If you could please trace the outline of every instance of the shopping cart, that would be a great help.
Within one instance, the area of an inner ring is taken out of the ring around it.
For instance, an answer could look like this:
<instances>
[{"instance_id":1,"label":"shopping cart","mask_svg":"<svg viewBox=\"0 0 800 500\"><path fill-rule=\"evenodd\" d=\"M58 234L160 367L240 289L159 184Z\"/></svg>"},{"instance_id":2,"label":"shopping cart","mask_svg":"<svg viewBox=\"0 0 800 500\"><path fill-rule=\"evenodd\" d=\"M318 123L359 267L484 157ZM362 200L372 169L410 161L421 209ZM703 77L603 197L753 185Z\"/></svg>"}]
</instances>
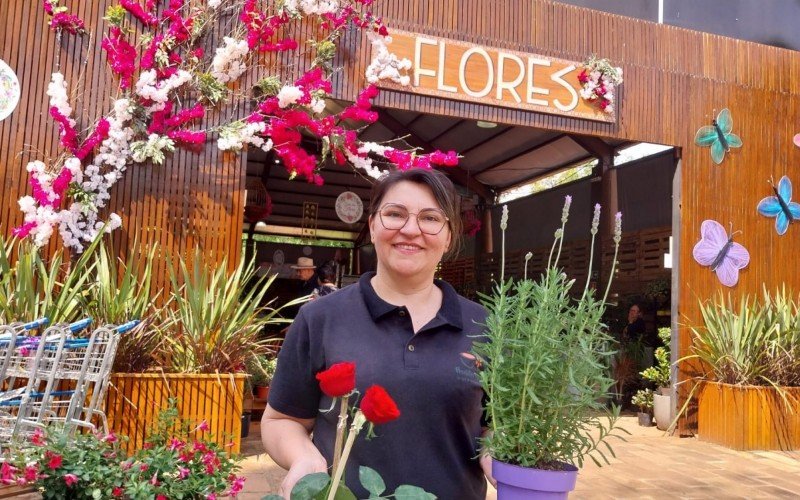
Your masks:
<instances>
[{"instance_id":1,"label":"shopping cart","mask_svg":"<svg viewBox=\"0 0 800 500\"><path fill-rule=\"evenodd\" d=\"M27 334L44 326L49 322L48 318L44 317L28 323L13 323L9 325L0 325L0 383L6 382L6 373L17 345L18 341L24 343L26 339L30 338Z\"/></svg>"},{"instance_id":2,"label":"shopping cart","mask_svg":"<svg viewBox=\"0 0 800 500\"><path fill-rule=\"evenodd\" d=\"M55 419L68 408L72 391L58 390L61 380L59 373L62 359L73 349L85 349L85 343L80 339L73 339L73 335L88 327L91 323L91 318L68 324L59 324L49 327L38 337L17 337L13 345L9 346L8 362L6 370L6 377L9 383L14 383L18 380L27 379L25 386L11 389L0 394L0 440L9 440L19 435L25 435Z\"/></svg>"},{"instance_id":3,"label":"shopping cart","mask_svg":"<svg viewBox=\"0 0 800 500\"><path fill-rule=\"evenodd\" d=\"M131 321L119 326L105 325L96 329L87 338L73 338L74 334L90 325L91 318L68 325L57 325L46 330L38 340L36 355L31 357L29 351L24 362L17 359L22 357L16 352L8 374L27 377L28 382L21 393L0 394L0 440L6 441L31 434L36 429L52 423L61 423L70 435L79 427L95 430L94 417L99 417L104 431L109 432L106 417L101 408L121 335L139 325L139 321Z\"/></svg>"}]
</instances>

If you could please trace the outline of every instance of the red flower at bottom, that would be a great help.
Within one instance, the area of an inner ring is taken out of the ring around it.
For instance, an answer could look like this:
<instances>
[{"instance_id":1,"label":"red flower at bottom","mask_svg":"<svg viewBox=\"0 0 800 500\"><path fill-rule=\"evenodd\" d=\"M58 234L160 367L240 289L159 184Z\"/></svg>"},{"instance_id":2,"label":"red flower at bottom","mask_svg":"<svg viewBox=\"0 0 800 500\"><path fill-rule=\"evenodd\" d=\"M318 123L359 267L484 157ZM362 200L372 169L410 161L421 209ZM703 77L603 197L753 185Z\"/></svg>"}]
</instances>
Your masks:
<instances>
[{"instance_id":1,"label":"red flower at bottom","mask_svg":"<svg viewBox=\"0 0 800 500\"><path fill-rule=\"evenodd\" d=\"M366 390L365 395L360 406L361 410L368 421L374 424L383 424L396 419L400 416L400 412L396 404L383 387L377 385L373 385Z\"/></svg>"}]
</instances>

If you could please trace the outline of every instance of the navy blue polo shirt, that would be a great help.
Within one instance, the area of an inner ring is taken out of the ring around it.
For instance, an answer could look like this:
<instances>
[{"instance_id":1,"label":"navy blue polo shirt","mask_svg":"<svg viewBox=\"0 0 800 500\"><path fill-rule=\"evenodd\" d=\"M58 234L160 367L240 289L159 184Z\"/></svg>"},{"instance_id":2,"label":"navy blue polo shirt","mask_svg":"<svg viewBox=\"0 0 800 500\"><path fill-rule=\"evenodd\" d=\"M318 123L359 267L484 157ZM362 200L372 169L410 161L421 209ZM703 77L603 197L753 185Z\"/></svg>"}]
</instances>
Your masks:
<instances>
[{"instance_id":1,"label":"navy blue polo shirt","mask_svg":"<svg viewBox=\"0 0 800 500\"><path fill-rule=\"evenodd\" d=\"M346 484L360 499L369 497L358 481L360 464L372 467L383 476L389 493L402 483L419 486L445 500L485 499L486 483L477 458L482 414L482 390L472 361L465 354L470 353L473 342L481 339L486 313L483 307L458 295L450 285L438 280L434 283L443 291L442 305L436 316L415 335L407 308L387 303L376 294L370 282L375 273L366 273L357 283L304 305L290 328L278 358L277 371L270 386L269 405L278 411L299 418L316 418L312 441L331 466L339 406L330 411L332 400L321 392L315 375L336 363L349 361L356 363L356 386L361 395L374 383L383 386L395 401L401 413L399 419L375 427L376 437L368 441L364 429L355 442L345 473Z\"/></svg>"}]
</instances>

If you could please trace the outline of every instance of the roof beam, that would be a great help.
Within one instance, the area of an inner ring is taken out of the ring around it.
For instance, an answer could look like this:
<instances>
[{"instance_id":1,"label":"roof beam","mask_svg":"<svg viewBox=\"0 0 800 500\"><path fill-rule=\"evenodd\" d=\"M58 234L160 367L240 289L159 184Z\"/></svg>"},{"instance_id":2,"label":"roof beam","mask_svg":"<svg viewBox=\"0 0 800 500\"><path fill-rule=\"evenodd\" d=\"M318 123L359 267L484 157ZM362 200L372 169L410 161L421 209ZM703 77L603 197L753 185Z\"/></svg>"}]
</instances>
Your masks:
<instances>
[{"instance_id":1,"label":"roof beam","mask_svg":"<svg viewBox=\"0 0 800 500\"><path fill-rule=\"evenodd\" d=\"M474 150L493 140L498 137L513 130L515 127L507 127L507 128L499 130L496 133L485 139L476 143L468 148L462 151L461 154L465 155Z\"/></svg>"},{"instance_id":2,"label":"roof beam","mask_svg":"<svg viewBox=\"0 0 800 500\"><path fill-rule=\"evenodd\" d=\"M524 178L507 185L500 187L499 190L505 191L534 181L539 178L551 175L570 167L578 165L590 158L583 158L585 159L566 162L533 175Z\"/></svg>"},{"instance_id":3,"label":"roof beam","mask_svg":"<svg viewBox=\"0 0 800 500\"><path fill-rule=\"evenodd\" d=\"M406 128L397 120L389 114L382 110L380 114L379 121L398 137L407 136L407 141L411 146L421 148L426 151L434 151L436 148ZM438 168L451 176L456 182L466 188L476 193L485 200L491 201L495 198L491 190L474 178L470 176L468 172L458 167Z\"/></svg>"},{"instance_id":4,"label":"roof beam","mask_svg":"<svg viewBox=\"0 0 800 500\"><path fill-rule=\"evenodd\" d=\"M520 157L531 153L539 149L547 146L567 136L567 134L559 134L543 142L534 145L518 153L502 159L494 165L481 170L477 175L480 175L500 168L504 165L513 161Z\"/></svg>"},{"instance_id":5,"label":"roof beam","mask_svg":"<svg viewBox=\"0 0 800 500\"><path fill-rule=\"evenodd\" d=\"M614 148L610 146L604 141L596 137L573 134L568 134L569 137L581 147L589 153L599 159L610 163L615 154Z\"/></svg>"}]
</instances>

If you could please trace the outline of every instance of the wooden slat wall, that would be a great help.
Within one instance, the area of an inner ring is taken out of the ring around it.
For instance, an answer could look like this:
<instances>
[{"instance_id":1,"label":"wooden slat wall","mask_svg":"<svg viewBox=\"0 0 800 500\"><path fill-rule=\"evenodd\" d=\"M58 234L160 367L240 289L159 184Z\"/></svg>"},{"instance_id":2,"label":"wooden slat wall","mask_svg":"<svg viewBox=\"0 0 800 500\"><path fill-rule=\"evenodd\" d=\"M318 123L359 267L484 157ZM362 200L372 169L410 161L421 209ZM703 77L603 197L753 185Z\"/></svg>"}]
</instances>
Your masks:
<instances>
[{"instance_id":1,"label":"wooden slat wall","mask_svg":"<svg viewBox=\"0 0 800 500\"><path fill-rule=\"evenodd\" d=\"M674 145L682 149L683 169L680 260L681 318L679 356L687 353L689 339L687 326L699 320L696 298L706 298L722 288L713 275L691 261L691 248L698 239L700 222L711 217L742 232L736 238L749 249L753 258L733 293L735 297L785 282L792 290L800 289L800 274L792 270L793 257L800 252L800 239L794 226L784 238L775 235L772 224L755 213L757 201L770 193L766 180L792 173L800 161L800 150L790 144L800 119L800 53L623 17L544 0L381 0L374 7L396 28L579 61L594 52L624 67L625 83L619 93L618 123L608 124L385 91L375 102L382 106L577 133ZM141 246L160 242L164 251L182 252L200 243L210 259L238 255L244 171L237 159L216 153L210 146L202 156L179 153L163 167L131 168L113 193L112 209L121 212L126 227L114 237L125 246L138 236ZM73 91L80 73L86 83L75 108L84 121L106 108L111 87L101 51L95 50L90 60L81 61L87 44L99 45L99 39L65 38L57 51L38 2L0 2L0 21L11 28L0 34L0 56L17 70L24 90L20 106L11 117L0 123L0 174L2 193L0 216L3 232L21 221L15 199L27 191L24 164L55 150L56 133L47 119L45 89L57 56ZM744 139L744 147L730 155L720 167L711 162L708 150L693 145L694 132L724 106L732 109L735 131ZM371 54L364 37L351 33L346 36L337 62L345 67L335 80L334 94L351 101L364 83L363 73ZM100 34L102 13L110 0L70 3L70 7ZM297 63L296 55L281 55L281 62ZM296 76L303 64L295 64L290 71ZM296 31L301 35L313 27L305 26Z\"/></svg>"},{"instance_id":2,"label":"wooden slat wall","mask_svg":"<svg viewBox=\"0 0 800 500\"><path fill-rule=\"evenodd\" d=\"M617 257L618 269L610 293L616 293L622 296L643 293L648 283L660 279L669 279L670 271L662 268L663 254L669 251L670 226L625 233L624 232ZM483 254L477 261L473 258L466 258L443 262L437 276L447 281L459 290L474 288L475 290L487 293L491 291L494 282L499 279L500 265L500 253ZM576 286L583 286L589 264L590 239L564 243L558 265L563 268L567 275L578 280ZM528 276L535 278L546 270L551 246L530 249L532 256L528 264ZM512 277L519 278L523 277L525 261L524 257L528 250L508 251L505 266L506 278ZM602 252L604 274L599 285L604 291L614 252L613 242L608 241ZM592 266L597 269L596 261Z\"/></svg>"},{"instance_id":3,"label":"wooden slat wall","mask_svg":"<svg viewBox=\"0 0 800 500\"><path fill-rule=\"evenodd\" d=\"M715 384L703 384L698 411L698 434L700 439L738 450L796 450L800 448L800 388L789 388L785 400L773 387L739 386Z\"/></svg>"},{"instance_id":4,"label":"wooden slat wall","mask_svg":"<svg viewBox=\"0 0 800 500\"><path fill-rule=\"evenodd\" d=\"M241 417L243 410L243 389L246 376L242 374L203 375L183 374L113 374L107 397L106 412L110 429L119 434L130 437L125 449L131 452L142 447L160 411L168 407L169 398L177 398L177 406L181 420L194 428L204 420L209 424L209 431L197 431L196 437L212 440L232 453L239 453L241 442Z\"/></svg>"}]
</instances>

